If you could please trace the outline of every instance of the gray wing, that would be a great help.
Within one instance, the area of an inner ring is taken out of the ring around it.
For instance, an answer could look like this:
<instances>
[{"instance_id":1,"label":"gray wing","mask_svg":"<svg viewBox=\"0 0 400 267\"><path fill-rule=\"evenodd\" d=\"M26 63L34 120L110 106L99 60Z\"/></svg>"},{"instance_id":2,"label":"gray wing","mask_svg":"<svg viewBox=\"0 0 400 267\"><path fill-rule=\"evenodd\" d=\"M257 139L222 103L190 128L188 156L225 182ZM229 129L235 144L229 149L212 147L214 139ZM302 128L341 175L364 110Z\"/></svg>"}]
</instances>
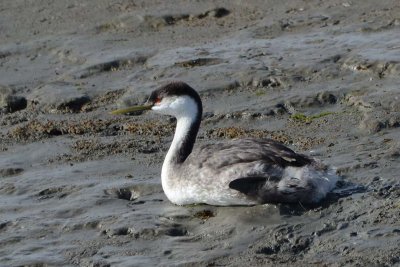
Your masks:
<instances>
[{"instance_id":1,"label":"gray wing","mask_svg":"<svg viewBox=\"0 0 400 267\"><path fill-rule=\"evenodd\" d=\"M268 139L259 139L247 138L245 139L235 139L222 143L218 143L204 146L193 152L188 158L186 163L199 170L199 172L210 173L214 179L218 179L220 183L226 183L226 186L244 194L250 198L262 202L287 201L289 203L291 198L297 198L296 193L304 194L307 187L303 187L295 181L291 186L293 187L287 192L282 192L277 190L277 185L282 178L284 169L289 166L300 167L310 164L314 161L306 156L298 153L275 141Z\"/></svg>"},{"instance_id":2,"label":"gray wing","mask_svg":"<svg viewBox=\"0 0 400 267\"><path fill-rule=\"evenodd\" d=\"M203 146L193 153L192 153L188 159L193 164L206 165L210 168L219 169L229 167L233 167L233 165L248 162L261 162L267 166L277 166L281 168L285 168L289 166L301 167L311 163L312 159L304 155L295 152L282 144L270 139L261 139L248 138L244 139L234 139L227 142L208 145Z\"/></svg>"}]
</instances>

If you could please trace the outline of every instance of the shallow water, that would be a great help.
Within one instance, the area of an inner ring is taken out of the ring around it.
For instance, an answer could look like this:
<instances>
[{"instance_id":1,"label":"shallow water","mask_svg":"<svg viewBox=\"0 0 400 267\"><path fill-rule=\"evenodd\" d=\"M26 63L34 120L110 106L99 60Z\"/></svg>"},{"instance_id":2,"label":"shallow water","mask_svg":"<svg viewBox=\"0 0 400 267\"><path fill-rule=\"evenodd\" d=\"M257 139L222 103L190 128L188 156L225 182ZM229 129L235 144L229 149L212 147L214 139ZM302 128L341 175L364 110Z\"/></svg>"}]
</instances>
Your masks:
<instances>
[{"instance_id":1,"label":"shallow water","mask_svg":"<svg viewBox=\"0 0 400 267\"><path fill-rule=\"evenodd\" d=\"M95 6L91 1L73 4L40 2L31 9L22 1L5 1L0 4L0 11L5 34L0 44L0 135L0 266L72 266L227 265L278 266L314 264L332 266L392 266L399 263L399 194L400 108L398 96L400 63L398 15L400 7L396 1L387 1L378 8L373 0L355 4L337 1L321 2L272 2L267 7L263 1L244 4L220 1L217 6L229 9L230 15L214 17L216 5L205 2L176 1L191 15L189 20L178 14L175 1L163 6L155 1L97 1ZM183 80L198 90L203 100L205 112L197 143L203 144L225 139L249 136L273 138L301 152L311 154L337 167L343 180L333 194L317 206L289 205L263 205L251 207L174 206L167 200L160 186L160 167L173 135L174 121L147 113L140 116L111 116L108 111L128 104L144 102L151 90L168 80ZM25 107L11 101L12 97L22 97L28 102ZM297 113L317 117L308 121L292 117ZM171 15L173 19L167 23L161 15ZM6 20L11 13L15 23Z\"/></svg>"}]
</instances>

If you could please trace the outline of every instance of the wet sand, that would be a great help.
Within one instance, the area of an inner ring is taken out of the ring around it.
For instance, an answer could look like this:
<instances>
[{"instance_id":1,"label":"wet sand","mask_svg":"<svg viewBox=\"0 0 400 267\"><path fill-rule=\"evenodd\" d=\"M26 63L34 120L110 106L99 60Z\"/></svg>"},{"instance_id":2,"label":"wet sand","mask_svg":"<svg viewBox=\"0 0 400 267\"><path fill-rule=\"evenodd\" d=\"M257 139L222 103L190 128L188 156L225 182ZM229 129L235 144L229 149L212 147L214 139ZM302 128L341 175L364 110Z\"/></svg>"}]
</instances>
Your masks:
<instances>
[{"instance_id":1,"label":"wet sand","mask_svg":"<svg viewBox=\"0 0 400 267\"><path fill-rule=\"evenodd\" d=\"M246 3L227 1L206 2L182 1L53 1L46 0L29 3L19 0L0 2L0 136L0 266L7 266L363 266L400 266L400 133L400 4L396 1L313 1L253 1ZM198 90L203 100L204 114L197 145L225 139L249 136L274 138L296 150L316 157L336 167L343 179L327 199L315 206L293 205L262 205L251 207L175 206L166 199L160 184L160 168L174 132L174 120L147 113L140 116L111 116L109 110L143 102L152 90L170 80L183 80Z\"/></svg>"}]
</instances>

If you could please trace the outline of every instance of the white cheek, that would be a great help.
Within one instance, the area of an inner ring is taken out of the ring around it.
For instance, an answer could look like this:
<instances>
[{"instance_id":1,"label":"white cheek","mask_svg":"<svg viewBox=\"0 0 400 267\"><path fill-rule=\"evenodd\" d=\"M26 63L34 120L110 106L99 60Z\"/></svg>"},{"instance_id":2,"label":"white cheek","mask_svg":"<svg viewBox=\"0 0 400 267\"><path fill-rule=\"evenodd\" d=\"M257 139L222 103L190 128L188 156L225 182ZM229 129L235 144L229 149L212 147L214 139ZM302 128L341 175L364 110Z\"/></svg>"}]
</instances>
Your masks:
<instances>
[{"instance_id":1,"label":"white cheek","mask_svg":"<svg viewBox=\"0 0 400 267\"><path fill-rule=\"evenodd\" d=\"M155 105L153 106L152 106L151 110L156 111L160 111L160 106L159 105Z\"/></svg>"},{"instance_id":2,"label":"white cheek","mask_svg":"<svg viewBox=\"0 0 400 267\"><path fill-rule=\"evenodd\" d=\"M153 106L152 109L154 111L161 114L168 115L176 116L179 111L178 112L179 107L177 106L177 102L180 102L176 99L166 99L168 100L163 100L159 103Z\"/></svg>"},{"instance_id":3,"label":"white cheek","mask_svg":"<svg viewBox=\"0 0 400 267\"><path fill-rule=\"evenodd\" d=\"M154 105L152 108L152 110L158 113L165 114L169 114L170 107L170 103L161 103Z\"/></svg>"},{"instance_id":4,"label":"white cheek","mask_svg":"<svg viewBox=\"0 0 400 267\"><path fill-rule=\"evenodd\" d=\"M182 96L178 98L165 100L158 104L153 106L152 110L158 113L166 115L170 115L178 118L183 117L194 117L196 116L198 111L197 110L196 104L193 99L187 96Z\"/></svg>"}]
</instances>

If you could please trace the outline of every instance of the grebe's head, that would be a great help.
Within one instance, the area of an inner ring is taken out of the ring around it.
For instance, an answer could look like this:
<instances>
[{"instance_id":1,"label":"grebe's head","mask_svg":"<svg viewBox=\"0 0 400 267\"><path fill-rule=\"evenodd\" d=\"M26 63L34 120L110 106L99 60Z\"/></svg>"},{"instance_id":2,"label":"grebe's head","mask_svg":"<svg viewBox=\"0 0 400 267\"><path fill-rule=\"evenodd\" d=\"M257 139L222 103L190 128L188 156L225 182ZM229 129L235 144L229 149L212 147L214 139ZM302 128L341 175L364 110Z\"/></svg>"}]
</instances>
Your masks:
<instances>
[{"instance_id":1,"label":"grebe's head","mask_svg":"<svg viewBox=\"0 0 400 267\"><path fill-rule=\"evenodd\" d=\"M152 92L149 101L152 105L152 110L158 113L163 114L170 115L178 118L188 116L192 117L197 115L201 111L202 105L201 100L197 92L184 82L174 82L166 85Z\"/></svg>"},{"instance_id":2,"label":"grebe's head","mask_svg":"<svg viewBox=\"0 0 400 267\"><path fill-rule=\"evenodd\" d=\"M158 113L173 116L177 118L184 117L194 117L201 116L202 112L202 103L200 98L197 92L187 84L183 82L172 82L167 84L152 92L149 99L145 105L141 106L129 107L129 108L113 111L112 114L120 114L127 113L135 111L144 110L152 110Z\"/></svg>"}]
</instances>

